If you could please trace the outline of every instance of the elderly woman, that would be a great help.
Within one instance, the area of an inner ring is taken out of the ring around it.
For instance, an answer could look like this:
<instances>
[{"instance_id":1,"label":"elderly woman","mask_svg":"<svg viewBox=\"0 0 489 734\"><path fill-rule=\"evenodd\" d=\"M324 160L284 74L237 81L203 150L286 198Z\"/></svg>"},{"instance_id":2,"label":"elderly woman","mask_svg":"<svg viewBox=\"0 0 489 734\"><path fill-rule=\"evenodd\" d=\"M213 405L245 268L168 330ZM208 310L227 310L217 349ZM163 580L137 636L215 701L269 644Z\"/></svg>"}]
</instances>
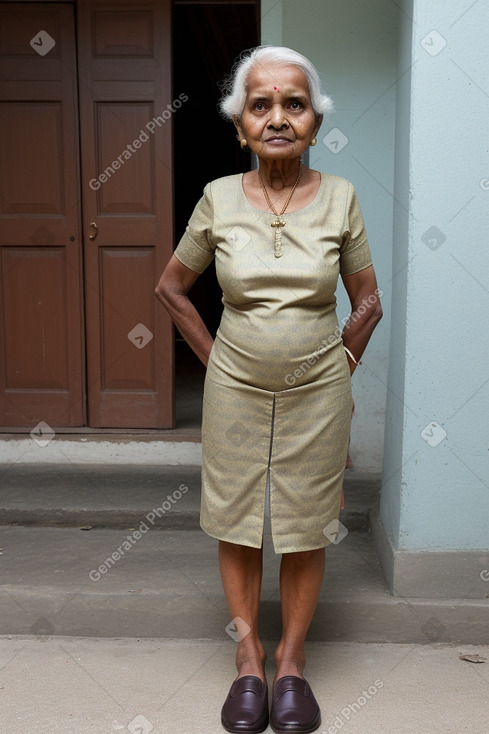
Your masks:
<instances>
[{"instance_id":1,"label":"elderly woman","mask_svg":"<svg viewBox=\"0 0 489 734\"><path fill-rule=\"evenodd\" d=\"M156 288L156 294L182 335L207 368L203 398L201 528L219 541L218 556L223 588L236 631L238 673L222 706L221 723L230 732L262 732L269 723L275 732L312 732L320 726L320 708L304 675L306 635L313 617L324 575L326 546L336 538L352 416L351 377L382 314L377 284L360 207L353 184L344 178L306 168L301 158L309 145L314 145L325 113L332 109L331 99L321 91L320 79L314 66L303 55L284 47L260 46L241 55L223 86L221 113L235 124L240 144L257 155L258 167L243 174L229 175L208 183ZM280 583L282 635L274 654L276 669L269 713L264 647L258 634L264 522L268 515L274 552L281 555ZM186 293L214 258L224 311L214 340ZM340 332L334 297L340 275L351 304L352 314Z\"/></svg>"}]
</instances>

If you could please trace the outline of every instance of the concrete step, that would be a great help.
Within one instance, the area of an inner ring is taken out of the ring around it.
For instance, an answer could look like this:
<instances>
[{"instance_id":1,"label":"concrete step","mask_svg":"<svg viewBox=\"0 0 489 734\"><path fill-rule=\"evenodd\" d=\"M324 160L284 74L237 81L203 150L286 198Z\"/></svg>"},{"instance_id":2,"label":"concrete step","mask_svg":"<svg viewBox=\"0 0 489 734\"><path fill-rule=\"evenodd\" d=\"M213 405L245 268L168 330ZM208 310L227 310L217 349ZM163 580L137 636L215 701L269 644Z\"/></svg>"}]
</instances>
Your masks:
<instances>
[{"instance_id":1,"label":"concrete step","mask_svg":"<svg viewBox=\"0 0 489 734\"><path fill-rule=\"evenodd\" d=\"M16 463L0 465L0 523L4 525L67 527L89 526L93 528L128 528L138 524L150 513L149 525L161 529L199 529L201 465L191 464L186 465L80 464L66 461L62 463L32 464ZM377 504L380 491L380 477L375 474L363 474L352 469L345 472L345 491L346 505L340 519L350 532L364 532L369 529L369 511Z\"/></svg>"},{"instance_id":2,"label":"concrete step","mask_svg":"<svg viewBox=\"0 0 489 734\"><path fill-rule=\"evenodd\" d=\"M0 528L2 552L2 584L0 596L0 635L34 635L42 639L53 636L164 638L225 640L230 619L219 576L216 541L200 530L152 529L138 533L138 525L133 529L4 526ZM328 547L325 579L308 638L312 641L343 641L435 644L444 643L489 644L489 626L487 620L487 600L465 598L456 600L395 598L387 591L375 552L370 532L350 532L338 544ZM277 640L280 636L279 556L274 553L268 531L264 538L264 574L262 591L261 632L264 639Z\"/></svg>"},{"instance_id":3,"label":"concrete step","mask_svg":"<svg viewBox=\"0 0 489 734\"><path fill-rule=\"evenodd\" d=\"M217 561L217 543L199 528L200 467L195 465L158 466L144 465L78 465L71 462L64 464L13 464L0 468L0 514L1 556L0 634L51 636L192 638L226 639L230 619L222 590ZM487 600L470 598L470 588L456 599L406 599L392 596L386 588L373 543L368 515L377 505L381 480L350 470L345 475L346 507L340 518L347 530L341 540L328 548L326 574L316 613L310 629L309 640L327 641L489 644ZM274 553L268 526L264 538L264 572L262 602L262 634L265 640L280 638L279 556Z\"/></svg>"}]
</instances>

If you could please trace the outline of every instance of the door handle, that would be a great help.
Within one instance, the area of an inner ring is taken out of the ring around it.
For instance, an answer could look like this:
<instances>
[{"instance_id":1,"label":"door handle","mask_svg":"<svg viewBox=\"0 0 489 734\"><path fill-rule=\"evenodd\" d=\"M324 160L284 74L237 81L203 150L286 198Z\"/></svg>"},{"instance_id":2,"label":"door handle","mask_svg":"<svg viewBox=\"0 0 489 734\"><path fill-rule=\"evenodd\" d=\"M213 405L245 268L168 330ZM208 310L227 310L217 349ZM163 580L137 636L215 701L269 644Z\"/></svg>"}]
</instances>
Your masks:
<instances>
[{"instance_id":1,"label":"door handle","mask_svg":"<svg viewBox=\"0 0 489 734\"><path fill-rule=\"evenodd\" d=\"M91 222L89 226L92 230L92 231L89 235L89 239L92 240L94 240L97 236L98 232L98 228L96 222Z\"/></svg>"}]
</instances>

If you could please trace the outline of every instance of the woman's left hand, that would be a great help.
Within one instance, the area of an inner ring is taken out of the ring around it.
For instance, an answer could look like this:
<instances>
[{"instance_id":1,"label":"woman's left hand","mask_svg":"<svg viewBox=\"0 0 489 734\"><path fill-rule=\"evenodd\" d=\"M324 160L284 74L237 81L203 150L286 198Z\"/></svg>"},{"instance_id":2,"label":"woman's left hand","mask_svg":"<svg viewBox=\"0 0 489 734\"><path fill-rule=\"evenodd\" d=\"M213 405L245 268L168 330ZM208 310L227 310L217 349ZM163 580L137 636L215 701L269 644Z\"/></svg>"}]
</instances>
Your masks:
<instances>
[{"instance_id":1,"label":"woman's left hand","mask_svg":"<svg viewBox=\"0 0 489 734\"><path fill-rule=\"evenodd\" d=\"M349 453L348 452L345 469L350 469L354 466ZM340 509L344 509L345 508L345 504L344 489L342 491L342 495L341 500ZM351 417L352 419L355 411L355 404L353 398L352 401Z\"/></svg>"},{"instance_id":2,"label":"woman's left hand","mask_svg":"<svg viewBox=\"0 0 489 734\"><path fill-rule=\"evenodd\" d=\"M346 464L346 469L353 468L353 463L349 454L348 452ZM355 411L355 403L352 397L351 419L352 419Z\"/></svg>"}]
</instances>

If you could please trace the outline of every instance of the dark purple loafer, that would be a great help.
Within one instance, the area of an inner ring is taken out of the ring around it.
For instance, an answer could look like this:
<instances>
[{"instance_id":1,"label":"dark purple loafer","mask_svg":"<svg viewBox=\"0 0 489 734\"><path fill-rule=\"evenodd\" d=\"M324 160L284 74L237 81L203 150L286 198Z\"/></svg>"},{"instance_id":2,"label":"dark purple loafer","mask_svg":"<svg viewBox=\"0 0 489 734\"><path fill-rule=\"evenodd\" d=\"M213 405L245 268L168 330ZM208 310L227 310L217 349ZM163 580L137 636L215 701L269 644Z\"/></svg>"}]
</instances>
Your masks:
<instances>
[{"instance_id":1,"label":"dark purple loafer","mask_svg":"<svg viewBox=\"0 0 489 734\"><path fill-rule=\"evenodd\" d=\"M248 732L257 733L262 732L267 728L269 721L268 694L268 686L257 676L248 675L237 679L233 683L221 711L221 723L228 732Z\"/></svg>"},{"instance_id":2,"label":"dark purple loafer","mask_svg":"<svg viewBox=\"0 0 489 734\"><path fill-rule=\"evenodd\" d=\"M320 708L306 680L296 676L284 676L277 681L274 687L270 719L271 727L276 734L307 734L314 731L320 726L321 720Z\"/></svg>"}]
</instances>

